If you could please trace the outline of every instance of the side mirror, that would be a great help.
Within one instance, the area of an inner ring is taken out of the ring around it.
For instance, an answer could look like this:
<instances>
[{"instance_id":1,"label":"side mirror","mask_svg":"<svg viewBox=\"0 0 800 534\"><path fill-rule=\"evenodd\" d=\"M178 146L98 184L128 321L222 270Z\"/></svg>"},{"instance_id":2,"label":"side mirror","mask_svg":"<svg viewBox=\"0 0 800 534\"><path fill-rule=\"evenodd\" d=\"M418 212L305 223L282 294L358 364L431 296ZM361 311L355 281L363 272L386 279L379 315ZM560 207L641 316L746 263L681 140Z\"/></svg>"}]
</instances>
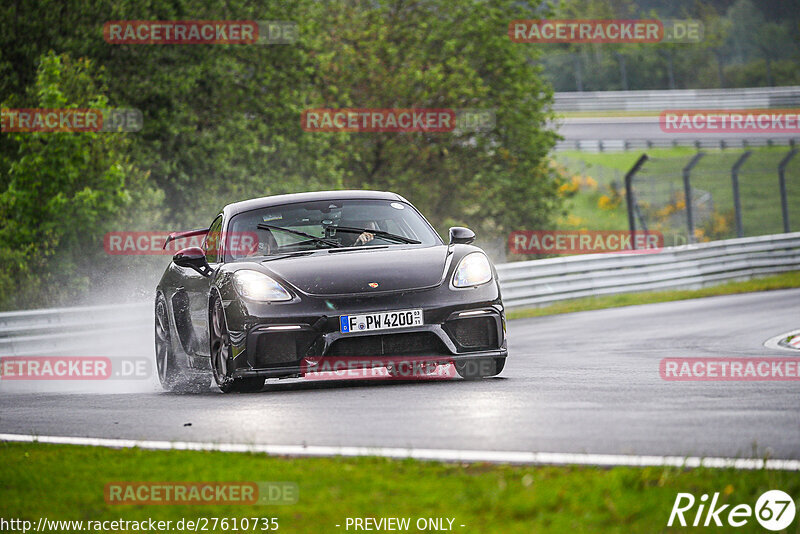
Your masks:
<instances>
[{"instance_id":1,"label":"side mirror","mask_svg":"<svg viewBox=\"0 0 800 534\"><path fill-rule=\"evenodd\" d=\"M202 249L198 247L188 247L177 252L173 257L173 263L180 267L190 268L193 269L204 276L210 276L212 270L209 265Z\"/></svg>"},{"instance_id":2,"label":"side mirror","mask_svg":"<svg viewBox=\"0 0 800 534\"><path fill-rule=\"evenodd\" d=\"M471 230L467 228L463 227L450 227L449 232L450 244L469 244L473 242L475 238L475 233Z\"/></svg>"}]
</instances>

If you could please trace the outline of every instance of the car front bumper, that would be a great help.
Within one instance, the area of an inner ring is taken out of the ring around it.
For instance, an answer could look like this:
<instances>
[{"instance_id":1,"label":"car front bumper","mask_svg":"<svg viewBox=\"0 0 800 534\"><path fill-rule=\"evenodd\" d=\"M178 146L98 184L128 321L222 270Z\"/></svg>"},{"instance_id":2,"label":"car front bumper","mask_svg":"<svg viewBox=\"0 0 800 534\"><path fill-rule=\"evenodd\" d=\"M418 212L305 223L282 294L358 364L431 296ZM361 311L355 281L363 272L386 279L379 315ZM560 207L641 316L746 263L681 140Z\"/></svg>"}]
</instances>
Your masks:
<instances>
[{"instance_id":1,"label":"car front bumper","mask_svg":"<svg viewBox=\"0 0 800 534\"><path fill-rule=\"evenodd\" d=\"M378 366L382 362L417 361L421 359L443 363L464 360L507 357L506 330L504 310L496 284L492 283L478 288L456 291L445 288L396 294L335 298L305 297L299 302L280 304L249 303L238 300L227 302L226 313L232 348L233 377L281 377L302 375L312 365L327 360L363 360ZM341 333L339 316L422 308L424 325L366 332Z\"/></svg>"}]
</instances>

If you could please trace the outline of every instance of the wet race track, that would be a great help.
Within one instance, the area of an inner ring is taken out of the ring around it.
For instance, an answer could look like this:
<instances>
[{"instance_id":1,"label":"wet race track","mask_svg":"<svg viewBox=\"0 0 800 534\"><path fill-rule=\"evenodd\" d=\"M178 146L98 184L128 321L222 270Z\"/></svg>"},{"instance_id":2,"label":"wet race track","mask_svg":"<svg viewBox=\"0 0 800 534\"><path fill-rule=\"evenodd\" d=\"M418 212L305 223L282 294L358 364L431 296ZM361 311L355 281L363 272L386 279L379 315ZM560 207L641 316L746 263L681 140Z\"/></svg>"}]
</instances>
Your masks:
<instances>
[{"instance_id":1,"label":"wet race track","mask_svg":"<svg viewBox=\"0 0 800 534\"><path fill-rule=\"evenodd\" d=\"M800 310L800 290L796 289L674 302L509 321L509 360L501 376L479 381L450 380L409 382L362 380L270 380L260 393L224 395L213 389L198 395L178 395L162 392L151 372L147 379L97 382L4 381L0 404L0 433L248 444L388 447L468 450L697 456L800 458L800 388L797 381L667 382L659 376L659 361L669 357L793 357L793 353L764 347L765 340L796 328ZM152 335L149 324L96 349L98 355L152 357Z\"/></svg>"}]
</instances>

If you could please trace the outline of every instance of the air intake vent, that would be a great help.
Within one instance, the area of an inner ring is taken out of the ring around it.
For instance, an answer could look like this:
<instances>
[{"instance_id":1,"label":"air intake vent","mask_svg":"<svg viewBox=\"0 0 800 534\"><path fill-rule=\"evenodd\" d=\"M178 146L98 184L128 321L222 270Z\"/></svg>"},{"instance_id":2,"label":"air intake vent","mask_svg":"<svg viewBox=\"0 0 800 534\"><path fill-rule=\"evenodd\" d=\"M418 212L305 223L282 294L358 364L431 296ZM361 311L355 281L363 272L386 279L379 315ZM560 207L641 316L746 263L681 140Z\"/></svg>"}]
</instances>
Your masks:
<instances>
[{"instance_id":1,"label":"air intake vent","mask_svg":"<svg viewBox=\"0 0 800 534\"><path fill-rule=\"evenodd\" d=\"M450 354L440 339L434 334L430 332L417 332L412 333L373 335L339 339L332 344L325 356L416 356L445 355Z\"/></svg>"},{"instance_id":2,"label":"air intake vent","mask_svg":"<svg viewBox=\"0 0 800 534\"><path fill-rule=\"evenodd\" d=\"M458 345L465 349L472 350L483 350L487 349L498 348L497 319L493 316L483 316L453 320L447 323L447 329Z\"/></svg>"}]
</instances>

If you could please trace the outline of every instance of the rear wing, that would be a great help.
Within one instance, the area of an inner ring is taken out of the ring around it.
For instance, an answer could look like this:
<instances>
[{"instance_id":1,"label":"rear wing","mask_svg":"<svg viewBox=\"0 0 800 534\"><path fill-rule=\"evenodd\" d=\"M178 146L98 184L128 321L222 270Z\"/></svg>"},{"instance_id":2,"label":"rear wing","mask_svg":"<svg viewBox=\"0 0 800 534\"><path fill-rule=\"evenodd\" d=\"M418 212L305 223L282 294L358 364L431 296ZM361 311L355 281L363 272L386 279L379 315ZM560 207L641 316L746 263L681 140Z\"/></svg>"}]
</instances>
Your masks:
<instances>
[{"instance_id":1,"label":"rear wing","mask_svg":"<svg viewBox=\"0 0 800 534\"><path fill-rule=\"evenodd\" d=\"M183 238L190 237L207 234L210 228L205 228L203 229L189 230L187 231L173 232L169 234L164 244L163 249L166 249L167 245L172 241Z\"/></svg>"}]
</instances>

